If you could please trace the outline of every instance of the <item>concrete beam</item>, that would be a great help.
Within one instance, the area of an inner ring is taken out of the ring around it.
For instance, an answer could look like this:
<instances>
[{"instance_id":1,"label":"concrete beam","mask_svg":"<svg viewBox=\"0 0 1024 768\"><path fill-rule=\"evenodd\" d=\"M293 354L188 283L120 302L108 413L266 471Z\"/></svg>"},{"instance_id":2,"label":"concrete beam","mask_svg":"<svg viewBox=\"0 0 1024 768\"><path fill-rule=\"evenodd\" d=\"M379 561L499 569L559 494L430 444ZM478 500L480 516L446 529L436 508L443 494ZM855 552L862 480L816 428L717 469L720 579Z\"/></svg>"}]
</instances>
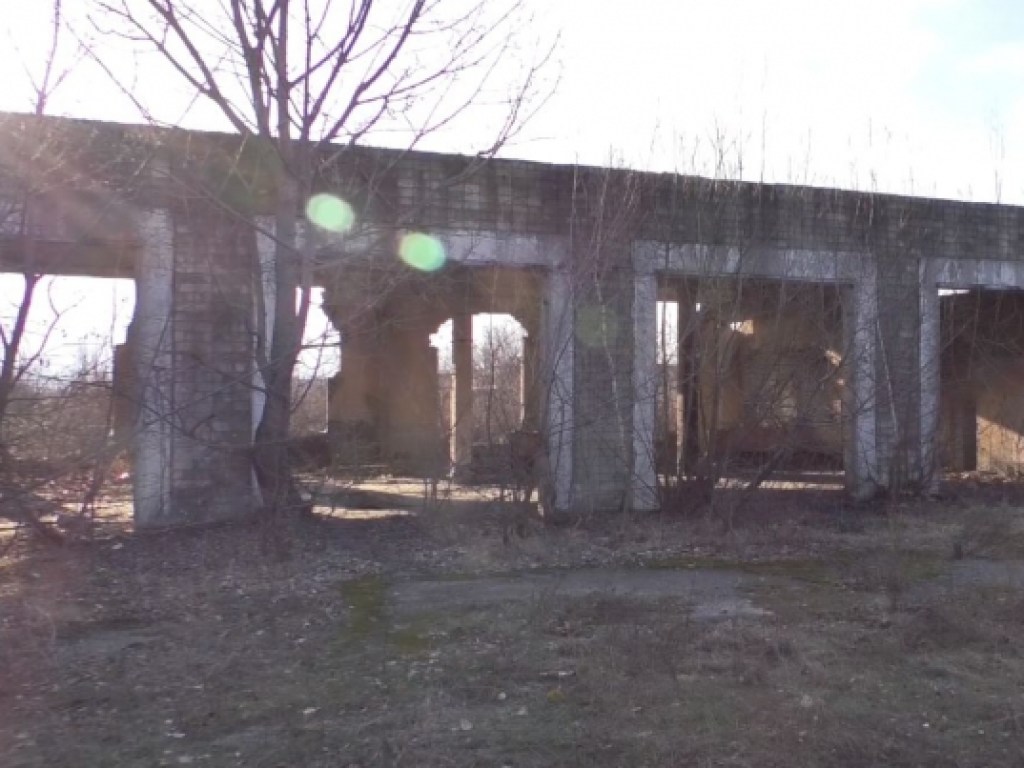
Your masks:
<instances>
[{"instance_id":1,"label":"concrete beam","mask_svg":"<svg viewBox=\"0 0 1024 768\"><path fill-rule=\"evenodd\" d=\"M927 258L928 274L938 287L955 288L984 288L997 290L1024 289L1024 262L1019 261L1001 260Z\"/></svg>"},{"instance_id":2,"label":"concrete beam","mask_svg":"<svg viewBox=\"0 0 1024 768\"><path fill-rule=\"evenodd\" d=\"M641 240L635 242L633 249L633 269L689 276L725 277L729 276L822 283L851 283L857 279L865 264L873 259L872 255L866 252L783 249L755 245L747 248L696 244L672 244Z\"/></svg>"}]
</instances>

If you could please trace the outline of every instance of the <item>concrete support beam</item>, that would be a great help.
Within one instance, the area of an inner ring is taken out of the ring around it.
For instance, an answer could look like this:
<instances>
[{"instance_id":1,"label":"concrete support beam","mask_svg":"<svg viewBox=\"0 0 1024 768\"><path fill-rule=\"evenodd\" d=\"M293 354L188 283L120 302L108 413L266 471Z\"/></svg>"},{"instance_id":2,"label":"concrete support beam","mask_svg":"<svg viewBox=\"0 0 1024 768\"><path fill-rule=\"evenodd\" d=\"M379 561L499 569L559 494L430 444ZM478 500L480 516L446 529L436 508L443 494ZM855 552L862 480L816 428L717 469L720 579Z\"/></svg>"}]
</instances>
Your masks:
<instances>
[{"instance_id":1,"label":"concrete support beam","mask_svg":"<svg viewBox=\"0 0 1024 768\"><path fill-rule=\"evenodd\" d=\"M658 377L657 356L657 281L654 273L642 272L634 275L633 318L633 471L631 477L631 506L634 511L652 511L659 507L656 470L655 443L656 402Z\"/></svg>"},{"instance_id":2,"label":"concrete support beam","mask_svg":"<svg viewBox=\"0 0 1024 768\"><path fill-rule=\"evenodd\" d=\"M453 434L451 459L457 473L468 471L471 465L474 436L473 345L473 315L466 313L454 315L452 322L453 330L453 355L455 379L452 391L451 419Z\"/></svg>"}]
</instances>

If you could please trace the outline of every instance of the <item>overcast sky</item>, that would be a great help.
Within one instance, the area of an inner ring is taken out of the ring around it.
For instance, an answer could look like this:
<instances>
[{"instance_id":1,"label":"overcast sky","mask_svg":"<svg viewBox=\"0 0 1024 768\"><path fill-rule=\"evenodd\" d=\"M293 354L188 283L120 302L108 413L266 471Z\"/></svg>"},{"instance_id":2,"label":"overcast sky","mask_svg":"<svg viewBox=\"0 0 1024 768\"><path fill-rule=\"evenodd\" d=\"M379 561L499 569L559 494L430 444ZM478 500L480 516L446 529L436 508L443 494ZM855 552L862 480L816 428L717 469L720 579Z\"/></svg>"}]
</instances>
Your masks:
<instances>
[{"instance_id":1,"label":"overcast sky","mask_svg":"<svg viewBox=\"0 0 1024 768\"><path fill-rule=\"evenodd\" d=\"M650 169L714 173L714 148L726 147L726 175L988 201L1024 203L1024 2L1018 0L556 0L535 0L537 37L547 39L560 29L561 41L550 76L558 76L557 90L523 136L505 150L505 155L554 162L615 163ZM31 105L25 70L46 44L46 3L41 0L0 0L0 110L26 110ZM86 63L81 63L52 102L53 113L122 120L139 120L130 105ZM153 89L162 118L203 124L209 112L186 108L183 89L176 92L165 78ZM473 143L473 125L464 125L438 139L440 149L459 150ZM124 58L121 72L146 84L146 73Z\"/></svg>"},{"instance_id":2,"label":"overcast sky","mask_svg":"<svg viewBox=\"0 0 1024 768\"><path fill-rule=\"evenodd\" d=\"M525 134L505 154L557 162L621 162L645 168L690 170L696 148L699 168L717 136L742 150L743 176L779 181L798 181L987 200L1024 201L1024 2L1017 0L563 0L533 0L537 38L544 40L561 31L561 43L550 75L560 77L555 93ZM27 109L31 96L19 57L34 69L46 39L46 1L0 0L6 45L0 45L0 72L4 73L0 109ZM53 100L52 111L104 119L139 120L132 106L84 61ZM156 83L130 59L116 59L125 81L149 87L155 97L146 99L162 119L205 123L211 113L193 105L162 71ZM474 125L461 125L437 140L449 150L472 145ZM86 2L67 2L71 14ZM732 152L730 170L735 170L740 156Z\"/></svg>"}]
</instances>

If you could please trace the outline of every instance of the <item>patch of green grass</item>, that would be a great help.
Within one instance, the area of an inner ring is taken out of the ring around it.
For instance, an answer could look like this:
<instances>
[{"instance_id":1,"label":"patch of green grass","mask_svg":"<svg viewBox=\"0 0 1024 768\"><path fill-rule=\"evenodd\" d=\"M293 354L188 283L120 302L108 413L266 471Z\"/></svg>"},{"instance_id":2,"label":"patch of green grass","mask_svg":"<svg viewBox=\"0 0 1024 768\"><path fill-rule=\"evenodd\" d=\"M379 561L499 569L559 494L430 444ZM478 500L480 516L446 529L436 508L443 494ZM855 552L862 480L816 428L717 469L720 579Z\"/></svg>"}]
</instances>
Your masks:
<instances>
[{"instance_id":1,"label":"patch of green grass","mask_svg":"<svg viewBox=\"0 0 1024 768\"><path fill-rule=\"evenodd\" d=\"M677 556L649 560L644 564L646 568L677 570L729 570L753 576L782 578L822 586L838 586L851 580L869 588L882 587L881 580L890 581L896 578L905 584L935 579L948 572L949 561L936 553L909 549L899 549L894 551L863 553L843 551L831 553L828 558L805 558L758 560L747 560Z\"/></svg>"},{"instance_id":2,"label":"patch of green grass","mask_svg":"<svg viewBox=\"0 0 1024 768\"><path fill-rule=\"evenodd\" d=\"M414 621L398 626L393 625L387 611L387 601L388 583L377 575L343 582L341 586L341 595L349 611L349 620L342 638L347 643L351 641L358 642L373 638L403 655L419 655L433 648L431 636L437 622L430 614L420 614Z\"/></svg>"},{"instance_id":3,"label":"patch of green grass","mask_svg":"<svg viewBox=\"0 0 1024 768\"><path fill-rule=\"evenodd\" d=\"M755 576L770 576L794 579L816 584L838 584L838 575L837 568L841 563L832 563L817 559L758 560L754 561L680 556L662 558L645 561L645 567L655 569L678 570L722 570L733 571Z\"/></svg>"},{"instance_id":4,"label":"patch of green grass","mask_svg":"<svg viewBox=\"0 0 1024 768\"><path fill-rule=\"evenodd\" d=\"M377 576L370 576L344 582L341 586L341 595L349 611L348 633L356 639L363 639L383 629L386 624L386 609L387 585L384 580Z\"/></svg>"},{"instance_id":5,"label":"patch of green grass","mask_svg":"<svg viewBox=\"0 0 1024 768\"><path fill-rule=\"evenodd\" d=\"M395 650L401 654L407 656L421 655L432 649L435 645L431 640L433 624L428 617L420 615L414 622L407 625L395 628L388 633L388 640Z\"/></svg>"}]
</instances>

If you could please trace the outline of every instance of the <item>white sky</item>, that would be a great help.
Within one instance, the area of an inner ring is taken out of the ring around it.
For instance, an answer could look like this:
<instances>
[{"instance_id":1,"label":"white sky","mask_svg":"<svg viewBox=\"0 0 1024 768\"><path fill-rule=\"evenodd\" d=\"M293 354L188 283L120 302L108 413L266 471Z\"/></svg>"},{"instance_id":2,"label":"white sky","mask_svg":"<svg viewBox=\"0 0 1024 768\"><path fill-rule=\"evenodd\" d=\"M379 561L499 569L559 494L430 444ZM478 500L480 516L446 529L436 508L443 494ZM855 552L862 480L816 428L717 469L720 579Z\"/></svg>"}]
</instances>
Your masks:
<instances>
[{"instance_id":1,"label":"white sky","mask_svg":"<svg viewBox=\"0 0 1024 768\"><path fill-rule=\"evenodd\" d=\"M946 197L1024 203L1024 2L1017 0L574 0L534 0L537 38L548 39L560 29L561 42L551 76L560 78L553 96L522 136L505 150L505 155L554 162L614 163L653 169L714 174L716 148L725 148L721 174L769 181L807 183ZM0 110L28 110L31 100L25 66L39 70L32 57L45 47L47 3L42 0L0 0ZM82 60L51 103L52 113L131 121L140 119L134 109L92 65ZM202 125L211 113L189 105L186 91L163 73L155 86L145 63L122 57L118 68L125 80L160 96L149 103L162 119ZM435 139L433 148L459 151L482 142L472 120ZM10 294L11 280L0 281L0 299ZM70 0L69 9L85 7L85 0ZM109 327L109 318L97 319L97 327Z\"/></svg>"}]
</instances>

